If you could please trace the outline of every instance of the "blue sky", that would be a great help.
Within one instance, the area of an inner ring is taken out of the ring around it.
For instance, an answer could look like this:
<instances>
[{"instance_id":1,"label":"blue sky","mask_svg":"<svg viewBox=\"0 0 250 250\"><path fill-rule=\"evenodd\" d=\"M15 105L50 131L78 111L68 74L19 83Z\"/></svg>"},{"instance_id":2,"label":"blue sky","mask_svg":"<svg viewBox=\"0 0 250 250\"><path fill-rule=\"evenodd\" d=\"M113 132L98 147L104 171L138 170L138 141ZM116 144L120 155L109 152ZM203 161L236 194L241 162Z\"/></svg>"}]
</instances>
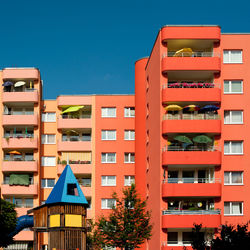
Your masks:
<instances>
[{"instance_id":1,"label":"blue sky","mask_svg":"<svg viewBox=\"0 0 250 250\"><path fill-rule=\"evenodd\" d=\"M1 0L1 7L1 41L0 67L39 67L44 83L44 99L54 99L60 94L129 94L134 93L134 62L138 59L149 55L159 29L166 24L219 24L222 28L222 32L250 32L250 17L249 13L250 5L246 0L241 0L231 3L227 1L194 1L128 0L124 1L116 0L97 1L63 0L13 0L9 1Z\"/></svg>"}]
</instances>

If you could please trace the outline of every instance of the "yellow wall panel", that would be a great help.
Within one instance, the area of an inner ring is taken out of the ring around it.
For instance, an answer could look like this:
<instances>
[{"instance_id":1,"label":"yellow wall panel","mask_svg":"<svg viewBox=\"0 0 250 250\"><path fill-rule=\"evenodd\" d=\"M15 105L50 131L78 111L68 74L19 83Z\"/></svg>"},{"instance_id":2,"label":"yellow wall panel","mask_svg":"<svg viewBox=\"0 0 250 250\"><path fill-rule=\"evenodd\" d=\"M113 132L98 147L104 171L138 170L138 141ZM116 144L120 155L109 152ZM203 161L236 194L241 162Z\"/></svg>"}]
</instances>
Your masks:
<instances>
[{"instance_id":1,"label":"yellow wall panel","mask_svg":"<svg viewBox=\"0 0 250 250\"><path fill-rule=\"evenodd\" d=\"M60 214L56 214L54 215L50 215L50 227L60 227Z\"/></svg>"},{"instance_id":2,"label":"yellow wall panel","mask_svg":"<svg viewBox=\"0 0 250 250\"><path fill-rule=\"evenodd\" d=\"M65 227L82 227L82 216L80 215L65 214Z\"/></svg>"}]
</instances>

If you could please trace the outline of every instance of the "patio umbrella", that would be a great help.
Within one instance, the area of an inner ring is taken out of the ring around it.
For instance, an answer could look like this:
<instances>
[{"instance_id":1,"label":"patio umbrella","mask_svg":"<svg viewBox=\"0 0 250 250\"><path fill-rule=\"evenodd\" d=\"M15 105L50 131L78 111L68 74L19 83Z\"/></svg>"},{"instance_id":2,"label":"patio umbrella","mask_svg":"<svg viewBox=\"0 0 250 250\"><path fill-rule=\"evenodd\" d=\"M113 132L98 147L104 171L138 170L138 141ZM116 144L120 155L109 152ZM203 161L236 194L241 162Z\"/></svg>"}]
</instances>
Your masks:
<instances>
[{"instance_id":1,"label":"patio umbrella","mask_svg":"<svg viewBox=\"0 0 250 250\"><path fill-rule=\"evenodd\" d=\"M194 142L199 143L205 144L213 142L211 141L213 140L209 137L205 135L200 135L193 138L193 140Z\"/></svg>"},{"instance_id":2,"label":"patio umbrella","mask_svg":"<svg viewBox=\"0 0 250 250\"><path fill-rule=\"evenodd\" d=\"M17 151L13 150L15 151L11 151L9 152L10 154L21 155L21 153Z\"/></svg>"},{"instance_id":3,"label":"patio umbrella","mask_svg":"<svg viewBox=\"0 0 250 250\"><path fill-rule=\"evenodd\" d=\"M200 107L197 105L187 105L189 106L185 106L183 109L183 111L196 111L200 110Z\"/></svg>"},{"instance_id":4,"label":"patio umbrella","mask_svg":"<svg viewBox=\"0 0 250 250\"><path fill-rule=\"evenodd\" d=\"M219 109L219 107L214 105L207 105L205 106L199 110L203 111L215 111Z\"/></svg>"},{"instance_id":5,"label":"patio umbrella","mask_svg":"<svg viewBox=\"0 0 250 250\"><path fill-rule=\"evenodd\" d=\"M165 107L165 110L170 111L178 111L183 110L181 109L183 108L178 105L167 105L169 106Z\"/></svg>"},{"instance_id":6,"label":"patio umbrella","mask_svg":"<svg viewBox=\"0 0 250 250\"><path fill-rule=\"evenodd\" d=\"M67 113L76 112L83 108L85 106L72 106L68 108L62 112L60 113L62 114Z\"/></svg>"},{"instance_id":7,"label":"patio umbrella","mask_svg":"<svg viewBox=\"0 0 250 250\"><path fill-rule=\"evenodd\" d=\"M65 132L68 134L75 134L79 135L79 133L77 131L73 130L69 130Z\"/></svg>"},{"instance_id":8,"label":"patio umbrella","mask_svg":"<svg viewBox=\"0 0 250 250\"><path fill-rule=\"evenodd\" d=\"M181 49L177 51L176 52L174 55L174 57L187 56L192 56L193 52L191 48L185 48Z\"/></svg>"},{"instance_id":9,"label":"patio umbrella","mask_svg":"<svg viewBox=\"0 0 250 250\"><path fill-rule=\"evenodd\" d=\"M174 140L176 140L180 142L189 144L193 144L193 143L188 137L183 135L179 135L179 136L174 137Z\"/></svg>"},{"instance_id":10,"label":"patio umbrella","mask_svg":"<svg viewBox=\"0 0 250 250\"><path fill-rule=\"evenodd\" d=\"M3 84L1 85L5 87L14 85L13 82L9 81L7 81L3 83Z\"/></svg>"},{"instance_id":11,"label":"patio umbrella","mask_svg":"<svg viewBox=\"0 0 250 250\"><path fill-rule=\"evenodd\" d=\"M19 81L15 83L14 86L14 87L18 87L22 86L26 84L27 83L23 81Z\"/></svg>"}]
</instances>

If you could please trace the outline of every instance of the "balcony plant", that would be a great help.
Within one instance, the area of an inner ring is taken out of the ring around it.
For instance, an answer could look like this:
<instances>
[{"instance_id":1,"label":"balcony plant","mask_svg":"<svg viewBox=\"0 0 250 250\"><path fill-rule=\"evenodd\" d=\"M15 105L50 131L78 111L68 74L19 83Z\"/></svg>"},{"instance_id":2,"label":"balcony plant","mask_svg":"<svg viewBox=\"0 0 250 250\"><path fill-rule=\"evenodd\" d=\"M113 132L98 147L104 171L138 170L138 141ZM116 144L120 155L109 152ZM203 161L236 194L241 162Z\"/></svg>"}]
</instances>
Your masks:
<instances>
[{"instance_id":1,"label":"balcony plant","mask_svg":"<svg viewBox=\"0 0 250 250\"><path fill-rule=\"evenodd\" d=\"M63 165L67 165L67 161L66 160L62 160L64 161L61 161L62 166Z\"/></svg>"}]
</instances>

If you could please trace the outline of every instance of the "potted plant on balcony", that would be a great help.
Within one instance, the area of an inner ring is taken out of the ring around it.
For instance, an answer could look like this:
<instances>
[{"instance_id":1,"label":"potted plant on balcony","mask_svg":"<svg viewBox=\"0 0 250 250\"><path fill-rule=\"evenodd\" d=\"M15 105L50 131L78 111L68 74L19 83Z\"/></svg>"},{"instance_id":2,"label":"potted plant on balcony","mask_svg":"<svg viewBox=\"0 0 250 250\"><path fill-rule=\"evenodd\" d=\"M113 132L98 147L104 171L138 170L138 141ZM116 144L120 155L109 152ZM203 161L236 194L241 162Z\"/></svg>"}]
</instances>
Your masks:
<instances>
[{"instance_id":1,"label":"potted plant on balcony","mask_svg":"<svg viewBox=\"0 0 250 250\"><path fill-rule=\"evenodd\" d=\"M64 161L61 161L62 166L63 165L67 165L67 161L66 160L62 160Z\"/></svg>"}]
</instances>

